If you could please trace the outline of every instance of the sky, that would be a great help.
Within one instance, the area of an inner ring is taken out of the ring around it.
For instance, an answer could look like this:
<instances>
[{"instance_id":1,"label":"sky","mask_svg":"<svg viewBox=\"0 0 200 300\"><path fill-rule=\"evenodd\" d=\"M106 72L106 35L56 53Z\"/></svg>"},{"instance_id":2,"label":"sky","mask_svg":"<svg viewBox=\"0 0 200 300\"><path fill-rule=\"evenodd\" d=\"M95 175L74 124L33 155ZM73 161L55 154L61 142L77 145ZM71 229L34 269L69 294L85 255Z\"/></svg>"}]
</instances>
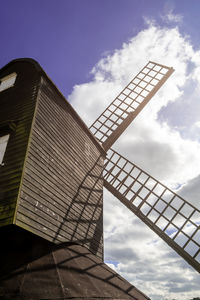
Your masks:
<instances>
[{"instance_id":1,"label":"sky","mask_svg":"<svg viewBox=\"0 0 200 300\"><path fill-rule=\"evenodd\" d=\"M165 0L34 0L0 1L0 68L14 58L29 57L36 59L63 94L76 109L87 125L91 124L124 87L143 67L150 60L172 67L176 70L165 84L114 145L113 148L181 195L188 201L200 209L199 193L200 189L200 39L199 31L200 25L199 13L200 9L200 0ZM114 197L105 190L104 195L104 241L105 261L124 277L154 300L175 299L187 300L200 296L200 278L198 273L194 270Z\"/></svg>"}]
</instances>

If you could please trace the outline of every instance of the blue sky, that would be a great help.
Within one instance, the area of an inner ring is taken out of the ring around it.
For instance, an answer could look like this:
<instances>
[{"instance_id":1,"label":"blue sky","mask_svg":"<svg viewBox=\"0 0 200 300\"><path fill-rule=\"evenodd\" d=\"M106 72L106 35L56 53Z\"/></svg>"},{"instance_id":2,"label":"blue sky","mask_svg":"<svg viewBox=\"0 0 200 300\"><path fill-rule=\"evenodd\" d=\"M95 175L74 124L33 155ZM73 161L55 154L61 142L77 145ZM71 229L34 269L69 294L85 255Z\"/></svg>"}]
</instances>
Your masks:
<instances>
[{"instance_id":1,"label":"blue sky","mask_svg":"<svg viewBox=\"0 0 200 300\"><path fill-rule=\"evenodd\" d=\"M74 84L78 84L86 81L90 78L90 71L100 58L107 53L121 47L122 43L125 42L144 28L144 17L153 18L162 26L164 21L159 17L171 11L175 14L184 15L184 21L181 25L181 31L187 34L191 37L194 46L196 47L200 44L199 27L199 14L200 4L198 0L189 1L185 0L169 1L153 0L149 1L145 0L64 0L55 1L53 0L31 1L22 0L16 1L11 0L3 1L1 0L0 19L1 45L0 43L0 66L4 65L12 59L20 57L31 57L37 60L65 95L66 96L70 93Z\"/></svg>"},{"instance_id":2,"label":"blue sky","mask_svg":"<svg viewBox=\"0 0 200 300\"><path fill-rule=\"evenodd\" d=\"M6 1L0 0L0 54L0 68L14 58L29 57L36 59L57 86L73 105L87 124L90 125L113 99L147 62L151 60L174 67L175 71L167 82L134 121L130 127L116 143L114 148L143 169L179 193L196 207L200 208L199 196L200 192L200 44L199 26L200 0L175 0L63 0L30 0ZM167 246L139 220L108 193L104 193L104 222L105 258L112 267L154 300L168 299L187 300L200 295L200 275L195 271Z\"/></svg>"}]
</instances>

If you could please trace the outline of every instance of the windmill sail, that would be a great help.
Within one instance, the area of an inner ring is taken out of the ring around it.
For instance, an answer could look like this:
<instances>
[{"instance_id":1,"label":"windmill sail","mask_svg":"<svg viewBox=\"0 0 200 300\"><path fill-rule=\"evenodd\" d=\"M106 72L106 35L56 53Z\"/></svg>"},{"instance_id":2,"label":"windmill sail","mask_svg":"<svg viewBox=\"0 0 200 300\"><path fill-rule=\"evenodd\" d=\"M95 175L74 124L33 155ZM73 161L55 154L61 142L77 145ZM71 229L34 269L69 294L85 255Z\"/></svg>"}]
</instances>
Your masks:
<instances>
[{"instance_id":1,"label":"windmill sail","mask_svg":"<svg viewBox=\"0 0 200 300\"><path fill-rule=\"evenodd\" d=\"M104 186L126 206L155 232L169 245L191 265L200 273L200 211L157 180L142 170L137 166L112 149L108 151L108 155L105 163L104 176Z\"/></svg>"},{"instance_id":2,"label":"windmill sail","mask_svg":"<svg viewBox=\"0 0 200 300\"><path fill-rule=\"evenodd\" d=\"M173 73L174 69L154 62L149 62L135 77L114 100L91 126L90 129L95 136L102 144L105 150L108 150L133 120L149 101L153 96L169 77Z\"/></svg>"}]
</instances>

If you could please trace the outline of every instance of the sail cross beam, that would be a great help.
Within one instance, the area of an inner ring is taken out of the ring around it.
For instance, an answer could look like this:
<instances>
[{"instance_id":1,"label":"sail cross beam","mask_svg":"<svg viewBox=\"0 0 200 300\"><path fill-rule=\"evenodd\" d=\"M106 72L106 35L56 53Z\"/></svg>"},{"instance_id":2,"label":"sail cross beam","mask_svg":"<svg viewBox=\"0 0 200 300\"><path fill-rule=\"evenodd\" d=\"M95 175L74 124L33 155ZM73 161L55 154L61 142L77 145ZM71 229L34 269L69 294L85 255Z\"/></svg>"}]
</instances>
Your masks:
<instances>
[{"instance_id":1,"label":"sail cross beam","mask_svg":"<svg viewBox=\"0 0 200 300\"><path fill-rule=\"evenodd\" d=\"M93 124L91 125L90 130L100 142L103 146L105 150L108 150L119 137L123 132L160 88L174 71L174 69L154 62L150 61L134 78L123 90L105 110Z\"/></svg>"},{"instance_id":2,"label":"sail cross beam","mask_svg":"<svg viewBox=\"0 0 200 300\"><path fill-rule=\"evenodd\" d=\"M118 153L112 149L110 149L106 159L104 173L104 186L126 206L155 232L180 255L200 273L200 211L191 204L168 188L166 186Z\"/></svg>"}]
</instances>

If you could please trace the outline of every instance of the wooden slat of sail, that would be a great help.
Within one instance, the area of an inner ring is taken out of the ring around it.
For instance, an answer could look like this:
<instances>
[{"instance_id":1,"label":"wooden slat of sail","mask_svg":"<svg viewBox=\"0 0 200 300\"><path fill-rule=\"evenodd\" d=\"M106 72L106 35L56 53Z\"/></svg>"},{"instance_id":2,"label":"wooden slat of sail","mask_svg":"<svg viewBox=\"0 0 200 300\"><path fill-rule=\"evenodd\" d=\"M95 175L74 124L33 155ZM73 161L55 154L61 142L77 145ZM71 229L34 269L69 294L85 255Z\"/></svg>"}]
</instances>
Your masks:
<instances>
[{"instance_id":1,"label":"wooden slat of sail","mask_svg":"<svg viewBox=\"0 0 200 300\"><path fill-rule=\"evenodd\" d=\"M125 205L155 232L180 255L200 273L200 211L191 204L178 195L154 178L142 170L137 166L112 149L109 150L105 165L104 176L104 186Z\"/></svg>"},{"instance_id":2,"label":"wooden slat of sail","mask_svg":"<svg viewBox=\"0 0 200 300\"><path fill-rule=\"evenodd\" d=\"M108 150L133 120L149 101L158 90L164 83L172 73L173 73L174 69L166 66L155 63L150 61L135 77L114 100L91 126L90 129L95 136L102 144L105 150Z\"/></svg>"}]
</instances>

